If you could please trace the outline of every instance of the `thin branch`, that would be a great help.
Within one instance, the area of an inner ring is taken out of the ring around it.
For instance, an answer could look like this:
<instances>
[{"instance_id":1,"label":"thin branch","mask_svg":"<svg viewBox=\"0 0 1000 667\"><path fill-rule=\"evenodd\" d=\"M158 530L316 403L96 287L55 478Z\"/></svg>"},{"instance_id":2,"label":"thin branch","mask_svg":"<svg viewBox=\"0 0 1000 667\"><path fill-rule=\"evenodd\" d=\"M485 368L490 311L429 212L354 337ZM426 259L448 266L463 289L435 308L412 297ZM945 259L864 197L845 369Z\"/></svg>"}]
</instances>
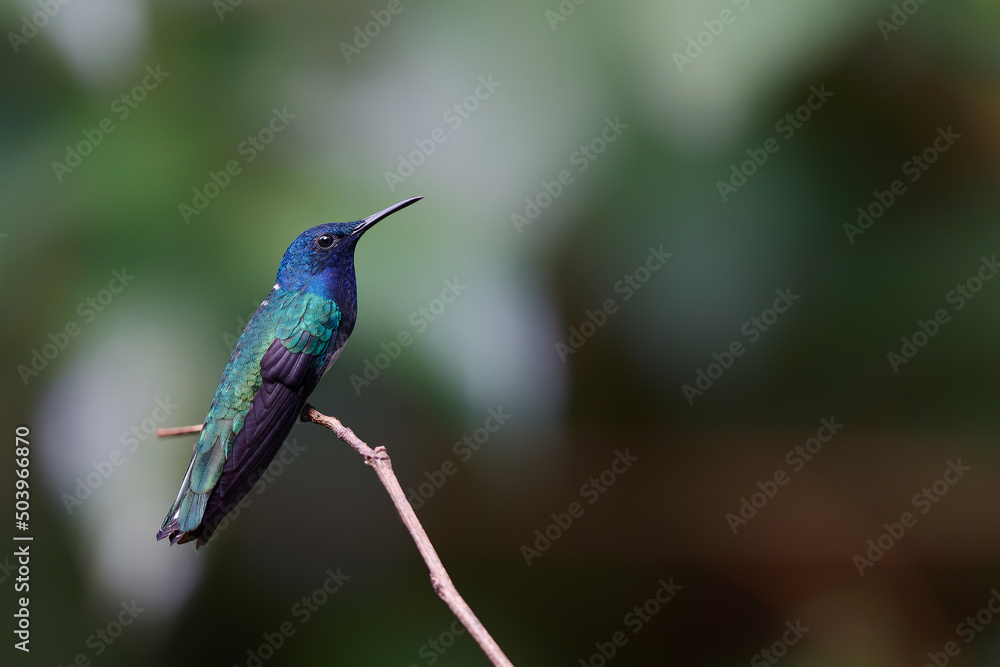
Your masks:
<instances>
[{"instance_id":1,"label":"thin branch","mask_svg":"<svg viewBox=\"0 0 1000 667\"><path fill-rule=\"evenodd\" d=\"M189 426L165 428L161 428L156 431L157 437L170 437L198 433L202 430L202 424Z\"/></svg>"},{"instance_id":2,"label":"thin branch","mask_svg":"<svg viewBox=\"0 0 1000 667\"><path fill-rule=\"evenodd\" d=\"M363 457L366 464L372 467L390 496L403 523L411 535L429 570L432 587L479 645L495 667L514 667L510 661L459 593L405 495L393 471L389 455L383 446L371 448L336 418L322 414L310 405L306 403L300 419L326 427L334 433L338 439L348 444ZM200 432L201 425L158 429L157 437L166 437Z\"/></svg>"}]
</instances>

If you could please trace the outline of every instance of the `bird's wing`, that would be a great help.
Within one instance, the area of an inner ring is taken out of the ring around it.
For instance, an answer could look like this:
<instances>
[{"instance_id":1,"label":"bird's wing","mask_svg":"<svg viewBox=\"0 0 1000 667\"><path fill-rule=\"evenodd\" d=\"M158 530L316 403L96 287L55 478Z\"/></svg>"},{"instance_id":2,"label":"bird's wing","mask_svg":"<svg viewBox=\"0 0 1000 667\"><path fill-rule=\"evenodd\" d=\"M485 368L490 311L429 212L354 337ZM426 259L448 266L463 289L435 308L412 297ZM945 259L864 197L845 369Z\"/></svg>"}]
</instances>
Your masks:
<instances>
[{"instance_id":1,"label":"bird's wing","mask_svg":"<svg viewBox=\"0 0 1000 667\"><path fill-rule=\"evenodd\" d=\"M156 537L182 543L198 537L203 544L221 519L250 491L278 450L295 422L304 403L322 375L322 365L340 322L340 311L334 301L309 293L293 293L284 296L264 313L262 307L241 336L218 389L179 493ZM269 336L260 337L262 328L274 332Z\"/></svg>"}]
</instances>

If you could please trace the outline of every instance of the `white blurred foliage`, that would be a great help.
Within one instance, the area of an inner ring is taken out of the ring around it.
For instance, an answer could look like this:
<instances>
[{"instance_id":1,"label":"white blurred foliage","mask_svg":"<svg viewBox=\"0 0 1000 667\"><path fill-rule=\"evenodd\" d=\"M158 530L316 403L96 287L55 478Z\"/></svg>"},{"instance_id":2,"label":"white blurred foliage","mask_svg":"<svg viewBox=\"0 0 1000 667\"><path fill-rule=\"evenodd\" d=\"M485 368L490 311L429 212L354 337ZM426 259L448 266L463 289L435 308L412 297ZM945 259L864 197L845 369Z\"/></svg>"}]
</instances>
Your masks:
<instances>
[{"instance_id":1,"label":"white blurred foliage","mask_svg":"<svg viewBox=\"0 0 1000 667\"><path fill-rule=\"evenodd\" d=\"M847 40L855 38L858 23L871 20L871 28L877 35L871 4L858 0L818 0L806 3L789 0L713 0L709 2L663 2L655 0L638 0L608 7L604 16L633 38L621 42L628 55L625 73L632 80L630 86L645 112L644 122L659 130L672 143L692 151L716 149L743 131L759 103L777 86L829 57L832 51L849 46ZM675 52L687 56L688 40L708 31L706 20L720 35L702 36L702 52L679 68L674 56ZM732 15L732 22L719 28L720 14L727 9Z\"/></svg>"},{"instance_id":2,"label":"white blurred foliage","mask_svg":"<svg viewBox=\"0 0 1000 667\"><path fill-rule=\"evenodd\" d=\"M40 30L34 39L47 38L64 59L68 67L85 87L105 92L127 82L127 77L136 70L147 64L140 61L149 41L150 23L149 7L144 0L70 0L64 4L52 0L59 10ZM28 0L19 2L28 16L40 10L38 3Z\"/></svg>"},{"instance_id":3,"label":"white blurred foliage","mask_svg":"<svg viewBox=\"0 0 1000 667\"><path fill-rule=\"evenodd\" d=\"M298 135L321 139L298 150L302 170L335 170L341 178L367 185L375 208L418 193L428 199L377 229L379 249L375 254L368 238L358 250L359 300L366 317L406 329L409 313L435 296L443 280L457 277L470 288L428 331L408 354L426 355L426 366L440 370L475 418L485 406L502 402L538 422L554 424L562 417L567 371L553 351L559 336L559 323L542 276L524 270L524 250L559 239L550 233L518 234L509 217L559 169L567 168L570 153L601 129L605 116L614 115L607 92L595 87L572 50L564 53L544 76L523 77L524 69L511 63L535 57L530 48L511 52L507 43L480 42L468 61L450 57L465 31L458 24L453 32L435 24L397 35L397 39L375 39L350 66L349 77L332 75L329 70L302 69L290 77L288 96L301 109L324 109L323 114L302 113L297 129ZM402 184L389 188L384 173L398 170L399 160L427 142L435 128L446 136ZM364 60L377 58L379 48L407 54L390 67L368 68ZM498 85L486 98L467 104L465 118L445 111L486 90L483 79ZM568 210L587 197L586 188L569 186L559 201ZM373 261L381 273L393 272L385 281L370 278ZM552 213L548 224L560 225L560 215ZM560 108L560 114L543 113L550 108Z\"/></svg>"},{"instance_id":4,"label":"white blurred foliage","mask_svg":"<svg viewBox=\"0 0 1000 667\"><path fill-rule=\"evenodd\" d=\"M66 495L74 497L81 479L102 480L80 504L63 514L76 543L77 556L95 574L96 595L113 603L134 598L154 614L170 612L180 605L197 582L201 567L190 546L168 548L167 542L157 542L154 536L176 493L192 443L183 441L158 441L152 434L131 452L122 437L135 426L149 425L159 400L184 407L184 397L170 392L185 385L185 374L197 374L196 361L176 347L168 333L159 332L134 317L114 313L115 303L92 324L88 324L63 354L72 354L39 406L37 416L37 464L58 508L66 508ZM125 461L104 478L97 468L108 470L110 455L117 449ZM184 418L179 409L157 426L183 425L174 420Z\"/></svg>"},{"instance_id":5,"label":"white blurred foliage","mask_svg":"<svg viewBox=\"0 0 1000 667\"><path fill-rule=\"evenodd\" d=\"M566 390L566 368L555 353L554 345L561 335L552 303L525 278L513 274L507 266L491 263L465 266L462 274L469 290L452 306L457 311L453 317L442 316L439 322L432 323L433 335L429 335L425 354L431 357L430 366L449 377L455 383L471 414L481 413L482 408L500 406L517 415L519 423L551 422L562 413Z\"/></svg>"}]
</instances>

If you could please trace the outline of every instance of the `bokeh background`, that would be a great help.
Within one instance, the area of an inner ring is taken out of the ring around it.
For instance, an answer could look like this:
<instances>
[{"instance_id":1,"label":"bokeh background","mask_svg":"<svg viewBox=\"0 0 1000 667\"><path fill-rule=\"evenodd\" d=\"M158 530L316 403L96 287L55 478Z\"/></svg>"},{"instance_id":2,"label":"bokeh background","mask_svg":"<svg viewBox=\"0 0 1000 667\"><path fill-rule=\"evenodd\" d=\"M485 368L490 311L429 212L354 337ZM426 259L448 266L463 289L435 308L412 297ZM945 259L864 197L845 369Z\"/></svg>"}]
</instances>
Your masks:
<instances>
[{"instance_id":1,"label":"bokeh background","mask_svg":"<svg viewBox=\"0 0 1000 667\"><path fill-rule=\"evenodd\" d=\"M296 425L281 466L209 545L198 552L153 540L189 460L192 438L156 441L152 428L201 422L238 332L268 290L286 244L312 224L357 219L411 195L427 198L368 232L356 255L361 313L354 337L311 401L391 453L401 484L419 497L417 511L461 591L516 665L763 665L919 667L955 641L949 665L995 665L1000 659L1000 621L987 606L1000 580L1000 460L997 455L1000 281L977 282L999 252L1000 60L997 3L833 0L448 2L187 2L4 2L0 108L0 340L5 375L0 413L9 442L17 425L30 426L32 446L31 654L4 647L4 665L486 665L469 636L451 636L452 617L428 585L425 568L376 478L345 445L314 425ZM305 618L302 605L337 568L350 579ZM892 360L939 309L945 320L906 363ZM823 418L843 427L801 466L788 451L812 445ZM475 452L455 445L486 426L492 409L510 416ZM13 624L12 546L2 551L5 626ZM784 314L768 314L778 289L798 297ZM667 604L647 603L670 578L680 589ZM0 459L12 513L13 451ZM549 526L576 501L583 512L565 529ZM857 561L881 538L887 551L867 567ZM265 644L284 624L296 631L272 651ZM913 517L902 538L885 534L904 513ZM644 270L652 249L672 255L653 272ZM636 460L621 474L605 472L624 453ZM138 616L127 627L114 627L125 603ZM438 302L448 281L459 286L453 303ZM880 215L856 230L859 206ZM933 486L958 461L969 471ZM801 640L785 624L808 627Z\"/></svg>"}]
</instances>

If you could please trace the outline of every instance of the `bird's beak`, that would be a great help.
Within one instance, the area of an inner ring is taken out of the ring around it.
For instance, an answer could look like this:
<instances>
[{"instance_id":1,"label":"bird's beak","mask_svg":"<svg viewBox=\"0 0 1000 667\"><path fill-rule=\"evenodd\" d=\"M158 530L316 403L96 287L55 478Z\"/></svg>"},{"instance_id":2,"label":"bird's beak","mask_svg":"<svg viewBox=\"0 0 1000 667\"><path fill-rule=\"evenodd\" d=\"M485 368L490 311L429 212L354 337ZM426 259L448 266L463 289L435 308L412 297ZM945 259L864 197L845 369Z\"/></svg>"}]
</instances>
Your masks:
<instances>
[{"instance_id":1,"label":"bird's beak","mask_svg":"<svg viewBox=\"0 0 1000 667\"><path fill-rule=\"evenodd\" d=\"M366 231L378 222L392 214L422 199L422 196L416 196L402 201L387 208L379 212L360 220L350 232L351 236L359 237Z\"/></svg>"}]
</instances>

